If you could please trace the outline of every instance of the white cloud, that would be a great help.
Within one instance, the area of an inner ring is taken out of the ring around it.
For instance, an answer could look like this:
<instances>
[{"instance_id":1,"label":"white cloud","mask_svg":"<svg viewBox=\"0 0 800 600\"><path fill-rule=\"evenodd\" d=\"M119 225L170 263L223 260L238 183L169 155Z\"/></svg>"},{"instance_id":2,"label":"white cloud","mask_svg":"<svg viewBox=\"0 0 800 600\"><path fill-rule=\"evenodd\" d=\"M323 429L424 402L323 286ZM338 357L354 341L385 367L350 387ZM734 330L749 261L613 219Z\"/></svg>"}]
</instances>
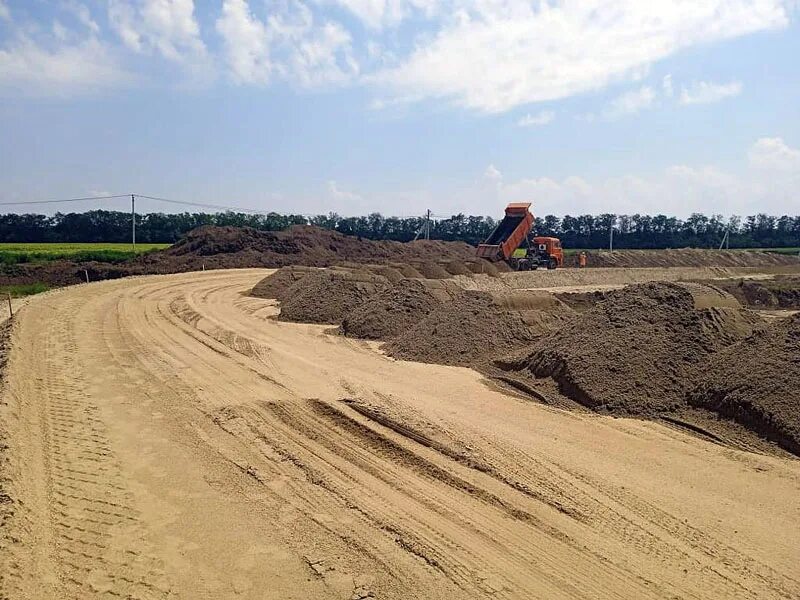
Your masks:
<instances>
[{"instance_id":1,"label":"white cloud","mask_svg":"<svg viewBox=\"0 0 800 600\"><path fill-rule=\"evenodd\" d=\"M11 21L11 14L9 9L5 1L6 0L0 0L0 20L4 20Z\"/></svg>"},{"instance_id":2,"label":"white cloud","mask_svg":"<svg viewBox=\"0 0 800 600\"><path fill-rule=\"evenodd\" d=\"M125 44L131 49L137 52L157 52L166 58L175 62L189 64L204 60L206 53L206 47L200 36L200 29L194 14L194 0L109 0L108 9L110 23Z\"/></svg>"},{"instance_id":3,"label":"white cloud","mask_svg":"<svg viewBox=\"0 0 800 600\"><path fill-rule=\"evenodd\" d=\"M343 202L346 204L351 205L348 203L360 203L363 199L361 196L355 193L339 189L337 182L334 179L327 182L327 188L330 195L333 200L339 202Z\"/></svg>"},{"instance_id":4,"label":"white cloud","mask_svg":"<svg viewBox=\"0 0 800 600\"><path fill-rule=\"evenodd\" d=\"M110 49L93 37L79 43L72 44L57 42L47 46L22 35L11 45L0 51L0 88L9 92L36 95L64 95L81 94L115 86L130 81L130 76L116 62Z\"/></svg>"},{"instance_id":5,"label":"white cloud","mask_svg":"<svg viewBox=\"0 0 800 600\"><path fill-rule=\"evenodd\" d=\"M402 95L448 99L467 107L488 112L501 112L525 103L553 100L604 87L612 81L628 78L683 48L720 41L753 32L787 26L787 10L781 0L707 0L703 2L620 0L591 0L532 3L522 0L489 0L479 3L455 0L452 14L430 40L422 39L408 58L395 67L383 71L374 78L374 82L390 86Z\"/></svg>"},{"instance_id":6,"label":"white cloud","mask_svg":"<svg viewBox=\"0 0 800 600\"><path fill-rule=\"evenodd\" d=\"M736 81L725 84L721 84L710 82L701 81L692 83L688 88L683 86L680 97L680 104L685 105L714 103L722 100L726 98L736 96L740 94L742 90L742 83Z\"/></svg>"},{"instance_id":7,"label":"white cloud","mask_svg":"<svg viewBox=\"0 0 800 600\"><path fill-rule=\"evenodd\" d=\"M353 56L351 34L339 24L331 21L317 22L311 9L302 2L296 1L280 10L271 12L265 22L254 16L246 0L224 0L222 16L217 21L217 30L223 38L227 62L233 79L240 83L264 84L277 77L303 87L312 87L332 83L343 83L351 80L359 73L359 66Z\"/></svg>"},{"instance_id":8,"label":"white cloud","mask_svg":"<svg viewBox=\"0 0 800 600\"><path fill-rule=\"evenodd\" d=\"M366 27L377 30L387 27L392 27L396 26L416 12L429 17L437 13L441 5L446 4L437 0L322 0L328 3L343 7L359 19Z\"/></svg>"},{"instance_id":9,"label":"white cloud","mask_svg":"<svg viewBox=\"0 0 800 600\"><path fill-rule=\"evenodd\" d=\"M485 178L491 181L502 181L502 173L493 165L495 164L490 164L487 168L484 173Z\"/></svg>"},{"instance_id":10,"label":"white cloud","mask_svg":"<svg viewBox=\"0 0 800 600\"><path fill-rule=\"evenodd\" d=\"M662 90L665 97L671 98L674 94L672 79L671 74L667 74L669 75L664 76L662 82Z\"/></svg>"},{"instance_id":11,"label":"white cloud","mask_svg":"<svg viewBox=\"0 0 800 600\"><path fill-rule=\"evenodd\" d=\"M270 57L269 42L264 23L253 17L246 0L224 0L221 15L216 24L217 31L223 39L226 58L233 80L239 83L267 83L270 79L272 68Z\"/></svg>"},{"instance_id":12,"label":"white cloud","mask_svg":"<svg viewBox=\"0 0 800 600\"><path fill-rule=\"evenodd\" d=\"M748 157L751 165L756 168L761 169L800 173L800 150L788 146L779 136L775 138L760 138L753 146L750 150Z\"/></svg>"},{"instance_id":13,"label":"white cloud","mask_svg":"<svg viewBox=\"0 0 800 600\"><path fill-rule=\"evenodd\" d=\"M534 201L534 214L577 214L609 212L619 214L665 214L687 216L693 212L718 212L728 214L753 214L760 212L775 214L795 214L797 210L796 198L800 195L800 150L789 147L779 138L761 138L754 143L749 152L750 168L732 173L711 165L696 166L675 165L646 176L626 175L590 181L578 176L571 176L560 180L548 177L523 178L508 181L493 164L490 169L496 176L489 178L499 204L514 201ZM480 205L480 197L486 198L486 188L479 185L470 192L460 194L472 204Z\"/></svg>"},{"instance_id":14,"label":"white cloud","mask_svg":"<svg viewBox=\"0 0 800 600\"><path fill-rule=\"evenodd\" d=\"M98 24L93 18L89 9L86 5L81 3L76 0L68 0L63 3L64 8L73 14L75 18L91 32L95 34L99 33L100 29Z\"/></svg>"},{"instance_id":15,"label":"white cloud","mask_svg":"<svg viewBox=\"0 0 800 600\"><path fill-rule=\"evenodd\" d=\"M656 96L656 94L652 88L647 86L643 86L637 90L633 90L625 93L612 100L603 112L603 117L608 120L612 120L638 113L653 106Z\"/></svg>"},{"instance_id":16,"label":"white cloud","mask_svg":"<svg viewBox=\"0 0 800 600\"><path fill-rule=\"evenodd\" d=\"M556 116L554 111L543 110L536 114L532 114L528 113L517 122L517 125L521 127L529 127L546 125L552 122Z\"/></svg>"}]
</instances>

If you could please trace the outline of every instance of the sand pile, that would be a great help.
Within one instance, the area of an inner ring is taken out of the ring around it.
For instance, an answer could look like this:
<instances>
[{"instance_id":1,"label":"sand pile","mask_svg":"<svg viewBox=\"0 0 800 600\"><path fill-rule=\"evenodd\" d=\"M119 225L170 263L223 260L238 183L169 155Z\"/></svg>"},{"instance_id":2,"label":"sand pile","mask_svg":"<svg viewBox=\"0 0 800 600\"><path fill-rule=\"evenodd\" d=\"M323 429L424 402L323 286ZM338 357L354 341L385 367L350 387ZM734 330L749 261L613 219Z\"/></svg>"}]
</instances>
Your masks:
<instances>
[{"instance_id":1,"label":"sand pile","mask_svg":"<svg viewBox=\"0 0 800 600\"><path fill-rule=\"evenodd\" d=\"M689 404L711 410L736 421L772 440L791 452L800 455L800 313L791 317L777 320L767 328L756 331L753 335L720 352L710 364L699 368L694 378L700 383L688 394Z\"/></svg>"},{"instance_id":2,"label":"sand pile","mask_svg":"<svg viewBox=\"0 0 800 600\"><path fill-rule=\"evenodd\" d=\"M744 305L754 308L777 309L800 309L800 275L776 275L774 279L760 280L745 280L720 282L720 286L737 298Z\"/></svg>"},{"instance_id":3,"label":"sand pile","mask_svg":"<svg viewBox=\"0 0 800 600\"><path fill-rule=\"evenodd\" d=\"M431 279L446 279L452 276L443 266L433 262L425 262L421 263L415 263L413 266L422 274L424 278Z\"/></svg>"},{"instance_id":4,"label":"sand pile","mask_svg":"<svg viewBox=\"0 0 800 600\"><path fill-rule=\"evenodd\" d=\"M269 299L285 300L287 291L296 283L308 274L315 271L313 267L295 266L280 268L272 274L264 278L252 288L251 295L257 297Z\"/></svg>"},{"instance_id":5,"label":"sand pile","mask_svg":"<svg viewBox=\"0 0 800 600\"><path fill-rule=\"evenodd\" d=\"M705 363L712 354L752 333L759 319L747 311L728 306L730 298L718 290L672 283L648 283L608 292L603 300L551 335L539 340L525 358L504 366L538 377L551 377L558 383L562 393L592 409L633 414L653 414L660 411L668 411L685 404L684 396L691 386L692 367ZM710 299L719 295L722 306L710 307Z\"/></svg>"},{"instance_id":6,"label":"sand pile","mask_svg":"<svg viewBox=\"0 0 800 600\"><path fill-rule=\"evenodd\" d=\"M144 263L154 265L158 264L175 265L204 261L207 267L278 267L297 264L312 266L328 266L345 262L381 264L393 262L434 261L442 258L464 260L474 258L474 249L466 243L423 240L405 243L389 241L373 241L311 226L295 226L285 231L267 232L245 227L226 227L204 226L190 232L176 244L166 250L150 254L140 259Z\"/></svg>"},{"instance_id":7,"label":"sand pile","mask_svg":"<svg viewBox=\"0 0 800 600\"><path fill-rule=\"evenodd\" d=\"M436 308L425 318L385 345L386 352L395 357L410 360L444 364L477 366L494 358L530 344L543 335L544 331L550 331L561 318L557 316L547 317L544 311L524 311L505 307L495 295L487 292L465 291L455 299Z\"/></svg>"},{"instance_id":8,"label":"sand pile","mask_svg":"<svg viewBox=\"0 0 800 600\"><path fill-rule=\"evenodd\" d=\"M313 323L338 324L348 315L370 297L389 286L389 282L385 277L371 273L367 270L355 271L342 269L334 270L318 270L306 275L285 291L279 318L286 321Z\"/></svg>"},{"instance_id":9,"label":"sand pile","mask_svg":"<svg viewBox=\"0 0 800 600\"><path fill-rule=\"evenodd\" d=\"M347 336L371 339L390 339L413 327L443 303L450 302L463 291L448 280L431 280L405 279L380 291L346 316L342 322L341 331Z\"/></svg>"},{"instance_id":10,"label":"sand pile","mask_svg":"<svg viewBox=\"0 0 800 600\"><path fill-rule=\"evenodd\" d=\"M710 266L733 267L759 267L789 265L800 266L800 259L795 256L772 253L756 250L715 250L683 248L681 249L649 250L616 250L612 253L605 251L588 251L587 256L588 267L689 267ZM576 253L565 257L566 266L577 266L578 257Z\"/></svg>"}]
</instances>

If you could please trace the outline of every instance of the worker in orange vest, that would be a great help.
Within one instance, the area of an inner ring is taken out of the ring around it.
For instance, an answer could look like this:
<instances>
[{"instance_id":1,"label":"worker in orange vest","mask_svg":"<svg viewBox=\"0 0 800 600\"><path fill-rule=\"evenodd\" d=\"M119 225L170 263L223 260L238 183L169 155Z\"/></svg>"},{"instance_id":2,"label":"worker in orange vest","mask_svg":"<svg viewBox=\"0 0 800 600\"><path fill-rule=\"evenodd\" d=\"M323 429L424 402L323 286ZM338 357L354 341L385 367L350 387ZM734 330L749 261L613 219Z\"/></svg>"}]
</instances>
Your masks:
<instances>
[{"instance_id":1,"label":"worker in orange vest","mask_svg":"<svg viewBox=\"0 0 800 600\"><path fill-rule=\"evenodd\" d=\"M586 253L582 251L579 255L579 267L581 268L585 268L587 263L587 258Z\"/></svg>"}]
</instances>

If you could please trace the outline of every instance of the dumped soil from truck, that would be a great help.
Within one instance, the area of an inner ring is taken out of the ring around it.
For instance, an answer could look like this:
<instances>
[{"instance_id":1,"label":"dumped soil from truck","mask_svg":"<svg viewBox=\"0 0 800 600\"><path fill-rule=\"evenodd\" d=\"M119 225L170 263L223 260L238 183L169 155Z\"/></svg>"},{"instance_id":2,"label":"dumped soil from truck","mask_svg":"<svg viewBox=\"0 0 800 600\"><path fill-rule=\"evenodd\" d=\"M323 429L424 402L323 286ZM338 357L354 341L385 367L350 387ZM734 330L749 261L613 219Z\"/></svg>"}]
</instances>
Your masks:
<instances>
[{"instance_id":1,"label":"dumped soil from truck","mask_svg":"<svg viewBox=\"0 0 800 600\"><path fill-rule=\"evenodd\" d=\"M260 281L249 293L253 296L268 299L275 299L279 301L284 301L287 297L286 293L291 287L307 275L315 270L314 268L302 266L292 266L279 269L272 274Z\"/></svg>"},{"instance_id":2,"label":"dumped soil from truck","mask_svg":"<svg viewBox=\"0 0 800 600\"><path fill-rule=\"evenodd\" d=\"M709 365L703 365L694 377L699 383L687 396L691 405L713 411L724 417L732 419L765 437L776 442L790 452L800 456L800 313L787 318L777 320L768 327L757 331L751 336L720 352Z\"/></svg>"},{"instance_id":3,"label":"dumped soil from truck","mask_svg":"<svg viewBox=\"0 0 800 600\"><path fill-rule=\"evenodd\" d=\"M386 340L393 338L416 325L439 306L451 301L464 291L450 281L434 280L405 279L379 292L349 314L342 320L341 331L347 336L367 339Z\"/></svg>"},{"instance_id":4,"label":"dumped soil from truck","mask_svg":"<svg viewBox=\"0 0 800 600\"><path fill-rule=\"evenodd\" d=\"M487 292L465 291L453 301L443 304L434 310L426 317L384 346L388 354L397 358L422 362L467 366L480 366L495 357L531 344L546 332L559 325L563 317L549 314L545 311L524 307L519 299L512 301Z\"/></svg>"},{"instance_id":5,"label":"dumped soil from truck","mask_svg":"<svg viewBox=\"0 0 800 600\"><path fill-rule=\"evenodd\" d=\"M281 303L280 320L297 322L331 324L339 323L349 314L372 296L388 287L390 283L385 277L371 273L367 270L355 271L343 270L319 270L305 275L283 293L285 300Z\"/></svg>"},{"instance_id":6,"label":"dumped soil from truck","mask_svg":"<svg viewBox=\"0 0 800 600\"><path fill-rule=\"evenodd\" d=\"M651 415L685 406L685 394L691 387L693 368L703 364L716 352L742 339L759 327L760 318L736 306L734 299L720 290L708 286L667 283L649 283L608 292L604 299L553 334L538 341L524 358L500 364L506 369L526 373L536 378L549 377L558 383L562 393L583 405L598 411L637 415Z\"/></svg>"}]
</instances>

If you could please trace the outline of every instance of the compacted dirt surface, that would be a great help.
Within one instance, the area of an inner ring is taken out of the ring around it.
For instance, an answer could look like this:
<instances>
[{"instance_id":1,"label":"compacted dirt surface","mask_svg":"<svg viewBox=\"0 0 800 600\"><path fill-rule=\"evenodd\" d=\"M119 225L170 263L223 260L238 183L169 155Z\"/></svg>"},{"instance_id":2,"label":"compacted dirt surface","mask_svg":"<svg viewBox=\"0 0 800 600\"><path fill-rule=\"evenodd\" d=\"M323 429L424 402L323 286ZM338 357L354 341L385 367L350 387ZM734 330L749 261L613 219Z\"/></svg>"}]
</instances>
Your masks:
<instances>
[{"instance_id":1,"label":"compacted dirt surface","mask_svg":"<svg viewBox=\"0 0 800 600\"><path fill-rule=\"evenodd\" d=\"M476 372L465 368L399 361L381 354L374 343L332 334L330 326L276 321L277 304L248 294L269 272L255 269L132 278L72 287L31 298L11 322L2 389L0 598L37 600L101 598L193 599L536 598L800 598L800 462L789 457L742 452L652 422L559 410L498 391Z\"/></svg>"}]
</instances>

